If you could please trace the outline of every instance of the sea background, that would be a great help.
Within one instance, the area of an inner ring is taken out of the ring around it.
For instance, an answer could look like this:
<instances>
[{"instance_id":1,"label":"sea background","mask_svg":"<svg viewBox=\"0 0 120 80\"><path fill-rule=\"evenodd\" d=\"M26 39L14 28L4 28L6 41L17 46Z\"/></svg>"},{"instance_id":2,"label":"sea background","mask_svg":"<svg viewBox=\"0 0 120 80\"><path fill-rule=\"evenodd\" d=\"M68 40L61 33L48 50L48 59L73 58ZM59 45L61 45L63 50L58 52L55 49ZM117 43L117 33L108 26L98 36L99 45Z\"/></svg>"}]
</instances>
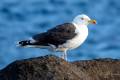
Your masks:
<instances>
[{"instance_id":1,"label":"sea background","mask_svg":"<svg viewBox=\"0 0 120 80\"><path fill-rule=\"evenodd\" d=\"M29 38L33 35L47 30L59 24L61 24L67 22L71 22L76 15L80 14L84 14L88 15L92 19L96 19L97 21L97 25L89 25L89 35L87 39L84 43L83 45L76 49L68 52L68 60L71 61L82 60L86 60L100 58L109 58L120 59L120 0L0 0L0 69L2 69L14 61L24 59L36 57L43 56L50 54L51 53L46 50L33 48L24 48L16 47L16 42L20 40L28 39ZM56 55L60 55L60 53L56 53Z\"/></svg>"}]
</instances>

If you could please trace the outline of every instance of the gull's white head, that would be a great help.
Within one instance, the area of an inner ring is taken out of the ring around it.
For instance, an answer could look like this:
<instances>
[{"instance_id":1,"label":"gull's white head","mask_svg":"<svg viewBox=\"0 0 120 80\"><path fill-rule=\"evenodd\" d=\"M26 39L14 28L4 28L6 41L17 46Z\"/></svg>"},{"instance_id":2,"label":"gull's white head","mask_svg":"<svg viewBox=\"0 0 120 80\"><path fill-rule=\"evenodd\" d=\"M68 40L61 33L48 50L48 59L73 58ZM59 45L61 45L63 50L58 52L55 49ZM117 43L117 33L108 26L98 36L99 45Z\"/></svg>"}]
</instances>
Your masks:
<instances>
[{"instance_id":1,"label":"gull's white head","mask_svg":"<svg viewBox=\"0 0 120 80\"><path fill-rule=\"evenodd\" d=\"M96 20L94 20L90 19L87 15L83 14L77 16L73 19L73 23L77 24L78 25L86 25L87 26L89 24L96 24Z\"/></svg>"}]
</instances>

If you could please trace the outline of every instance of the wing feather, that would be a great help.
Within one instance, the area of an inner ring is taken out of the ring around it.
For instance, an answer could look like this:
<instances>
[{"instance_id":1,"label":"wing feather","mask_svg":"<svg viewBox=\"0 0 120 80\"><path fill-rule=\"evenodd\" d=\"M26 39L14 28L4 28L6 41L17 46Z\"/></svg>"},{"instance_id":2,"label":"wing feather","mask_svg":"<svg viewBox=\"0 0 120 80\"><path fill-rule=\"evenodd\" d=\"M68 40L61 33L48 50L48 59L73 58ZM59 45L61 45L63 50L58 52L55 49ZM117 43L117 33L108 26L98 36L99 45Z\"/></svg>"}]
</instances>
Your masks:
<instances>
[{"instance_id":1,"label":"wing feather","mask_svg":"<svg viewBox=\"0 0 120 80\"><path fill-rule=\"evenodd\" d=\"M66 24L59 25L54 28L48 30L47 32L41 33L38 34L33 36L33 39L36 40L36 45L47 45L52 44L58 46L59 44L63 44L64 43L68 40L73 38L74 36L75 38L76 33L75 32L75 28L73 24L69 23L64 23Z\"/></svg>"}]
</instances>

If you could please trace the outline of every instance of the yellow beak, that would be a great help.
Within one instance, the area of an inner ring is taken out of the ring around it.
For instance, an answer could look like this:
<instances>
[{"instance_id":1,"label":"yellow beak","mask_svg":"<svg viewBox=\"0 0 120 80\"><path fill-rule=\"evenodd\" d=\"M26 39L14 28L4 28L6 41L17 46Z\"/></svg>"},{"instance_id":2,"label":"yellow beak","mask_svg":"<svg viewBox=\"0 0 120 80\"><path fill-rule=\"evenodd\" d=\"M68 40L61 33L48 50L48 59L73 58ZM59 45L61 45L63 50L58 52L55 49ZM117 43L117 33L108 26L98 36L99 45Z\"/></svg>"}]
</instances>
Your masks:
<instances>
[{"instance_id":1,"label":"yellow beak","mask_svg":"<svg viewBox=\"0 0 120 80\"><path fill-rule=\"evenodd\" d=\"M88 22L92 24L96 24L97 23L96 20L89 20Z\"/></svg>"}]
</instances>

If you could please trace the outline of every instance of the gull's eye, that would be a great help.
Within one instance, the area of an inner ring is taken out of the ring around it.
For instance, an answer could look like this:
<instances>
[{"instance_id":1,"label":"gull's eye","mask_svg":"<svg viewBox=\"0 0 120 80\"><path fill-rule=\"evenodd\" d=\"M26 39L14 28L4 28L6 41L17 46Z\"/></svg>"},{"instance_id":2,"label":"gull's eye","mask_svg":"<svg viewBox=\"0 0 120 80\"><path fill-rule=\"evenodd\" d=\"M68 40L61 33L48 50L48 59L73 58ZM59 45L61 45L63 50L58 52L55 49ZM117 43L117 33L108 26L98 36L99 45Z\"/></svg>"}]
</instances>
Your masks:
<instances>
[{"instance_id":1,"label":"gull's eye","mask_svg":"<svg viewBox=\"0 0 120 80\"><path fill-rule=\"evenodd\" d=\"M81 20L84 20L84 18L81 18Z\"/></svg>"}]
</instances>

